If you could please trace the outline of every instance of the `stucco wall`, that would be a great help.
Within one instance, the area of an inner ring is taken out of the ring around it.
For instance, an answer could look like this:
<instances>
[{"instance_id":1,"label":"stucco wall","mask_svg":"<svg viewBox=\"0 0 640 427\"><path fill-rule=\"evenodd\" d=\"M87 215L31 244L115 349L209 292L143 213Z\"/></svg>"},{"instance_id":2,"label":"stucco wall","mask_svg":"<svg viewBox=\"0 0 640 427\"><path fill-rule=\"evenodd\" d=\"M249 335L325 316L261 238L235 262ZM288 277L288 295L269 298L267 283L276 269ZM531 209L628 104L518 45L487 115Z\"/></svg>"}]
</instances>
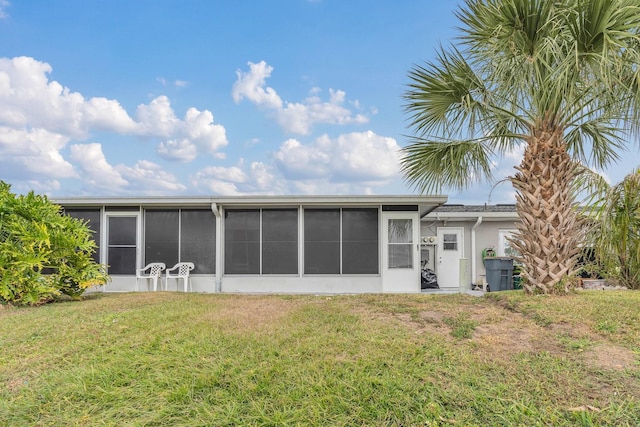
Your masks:
<instances>
[{"instance_id":1,"label":"stucco wall","mask_svg":"<svg viewBox=\"0 0 640 427\"><path fill-rule=\"evenodd\" d=\"M515 224L514 220L484 221L476 228L476 248L474 254L472 249L471 232L475 222L465 221L454 221L450 220L446 221L435 221L427 219L423 219L421 223L421 237L430 236L436 236L438 227L459 227L463 229L464 236L463 238L464 252L463 256L468 259L466 270L466 277L473 283L478 283L485 278L486 271L482 262L482 250L489 247L494 247L497 253L498 247L498 233L500 229L511 230L515 228ZM475 257L476 269L476 277L472 277L472 258Z\"/></svg>"}]
</instances>

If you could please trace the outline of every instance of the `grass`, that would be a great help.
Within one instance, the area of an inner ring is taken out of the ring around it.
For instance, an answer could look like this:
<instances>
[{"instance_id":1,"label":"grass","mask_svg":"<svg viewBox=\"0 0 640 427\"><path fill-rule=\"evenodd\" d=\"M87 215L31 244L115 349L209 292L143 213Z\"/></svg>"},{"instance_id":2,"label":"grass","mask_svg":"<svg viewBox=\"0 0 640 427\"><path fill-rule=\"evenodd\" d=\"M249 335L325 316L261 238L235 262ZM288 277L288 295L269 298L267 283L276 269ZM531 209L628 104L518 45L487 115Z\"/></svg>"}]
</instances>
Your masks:
<instances>
[{"instance_id":1,"label":"grass","mask_svg":"<svg viewBox=\"0 0 640 427\"><path fill-rule=\"evenodd\" d=\"M585 292L564 297L533 297L517 291L494 293L482 298L459 295L265 296L156 293L92 295L82 301L58 303L36 308L0 307L0 426L293 426L297 425L342 426L539 425L636 425L640 417L640 292Z\"/></svg>"}]
</instances>

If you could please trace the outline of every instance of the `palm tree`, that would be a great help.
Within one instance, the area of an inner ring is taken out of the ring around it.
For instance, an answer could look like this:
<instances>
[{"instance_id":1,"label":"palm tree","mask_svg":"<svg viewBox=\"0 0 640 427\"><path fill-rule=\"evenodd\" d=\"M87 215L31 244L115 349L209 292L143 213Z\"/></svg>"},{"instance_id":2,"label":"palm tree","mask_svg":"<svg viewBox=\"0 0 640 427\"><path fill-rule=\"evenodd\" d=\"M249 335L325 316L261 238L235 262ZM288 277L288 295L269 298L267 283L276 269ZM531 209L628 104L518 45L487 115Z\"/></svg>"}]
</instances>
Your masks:
<instances>
[{"instance_id":1,"label":"palm tree","mask_svg":"<svg viewBox=\"0 0 640 427\"><path fill-rule=\"evenodd\" d=\"M582 165L603 168L619 158L619 152L627 147L628 138L638 135L640 128L640 4L638 0L467 0L456 14L461 22L459 44L447 50L440 47L435 61L414 68L408 73L411 81L404 98L414 136L403 150L402 169L407 181L423 191L440 191L443 187L465 189L475 181L492 179L492 163L501 156L524 143L524 157L509 179L516 191L516 207L520 218L517 237L512 243L519 252L526 292L567 291L567 277L573 275L584 226L576 210L571 186Z\"/></svg>"}]
</instances>

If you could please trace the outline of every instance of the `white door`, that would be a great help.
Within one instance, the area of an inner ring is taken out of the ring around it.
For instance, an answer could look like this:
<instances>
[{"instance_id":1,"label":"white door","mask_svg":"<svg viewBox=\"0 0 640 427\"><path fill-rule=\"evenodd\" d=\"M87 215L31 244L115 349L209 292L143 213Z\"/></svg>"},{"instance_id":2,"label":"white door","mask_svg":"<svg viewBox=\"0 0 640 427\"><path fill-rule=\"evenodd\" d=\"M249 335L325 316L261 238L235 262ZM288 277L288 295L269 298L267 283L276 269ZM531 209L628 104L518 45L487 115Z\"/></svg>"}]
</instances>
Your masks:
<instances>
[{"instance_id":1,"label":"white door","mask_svg":"<svg viewBox=\"0 0 640 427\"><path fill-rule=\"evenodd\" d=\"M463 240L462 242L463 229L458 227L439 227L437 230L438 247L436 272L437 276L438 284L440 288L460 288L460 260L463 256Z\"/></svg>"},{"instance_id":2,"label":"white door","mask_svg":"<svg viewBox=\"0 0 640 427\"><path fill-rule=\"evenodd\" d=\"M418 213L396 212L382 212L382 219L383 226L382 233L383 251L382 255L383 275L383 292L420 292L420 270L419 217Z\"/></svg>"},{"instance_id":3,"label":"white door","mask_svg":"<svg viewBox=\"0 0 640 427\"><path fill-rule=\"evenodd\" d=\"M139 268L141 256L140 251L140 215L136 212L106 212L106 232L104 238L106 245L105 261L108 266L107 271L111 278L111 280L105 288L111 291L132 291L136 282L131 278L136 276L136 269Z\"/></svg>"}]
</instances>

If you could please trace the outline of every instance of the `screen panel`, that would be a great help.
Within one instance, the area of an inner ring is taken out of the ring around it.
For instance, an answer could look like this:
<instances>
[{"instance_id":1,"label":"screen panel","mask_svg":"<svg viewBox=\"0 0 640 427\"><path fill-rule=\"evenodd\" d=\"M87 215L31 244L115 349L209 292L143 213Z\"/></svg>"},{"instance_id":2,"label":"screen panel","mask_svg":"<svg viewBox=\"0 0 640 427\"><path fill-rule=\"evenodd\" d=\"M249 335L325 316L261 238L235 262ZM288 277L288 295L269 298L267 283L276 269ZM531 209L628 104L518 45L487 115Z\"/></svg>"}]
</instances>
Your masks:
<instances>
[{"instance_id":1,"label":"screen panel","mask_svg":"<svg viewBox=\"0 0 640 427\"><path fill-rule=\"evenodd\" d=\"M195 266L192 274L215 274L216 242L216 218L212 211L203 209L199 210L181 210L181 220L180 261L185 262L193 262Z\"/></svg>"},{"instance_id":2,"label":"screen panel","mask_svg":"<svg viewBox=\"0 0 640 427\"><path fill-rule=\"evenodd\" d=\"M305 209L304 214L304 274L340 274L340 209Z\"/></svg>"},{"instance_id":3,"label":"screen panel","mask_svg":"<svg viewBox=\"0 0 640 427\"><path fill-rule=\"evenodd\" d=\"M298 209L264 209L262 213L262 274L298 274Z\"/></svg>"},{"instance_id":4,"label":"screen panel","mask_svg":"<svg viewBox=\"0 0 640 427\"><path fill-rule=\"evenodd\" d=\"M365 208L359 209L345 208L342 212L342 274L377 274L379 271L379 241L378 232L379 228L377 208Z\"/></svg>"},{"instance_id":5,"label":"screen panel","mask_svg":"<svg viewBox=\"0 0 640 427\"><path fill-rule=\"evenodd\" d=\"M260 274L260 210L225 210L225 274Z\"/></svg>"}]
</instances>

